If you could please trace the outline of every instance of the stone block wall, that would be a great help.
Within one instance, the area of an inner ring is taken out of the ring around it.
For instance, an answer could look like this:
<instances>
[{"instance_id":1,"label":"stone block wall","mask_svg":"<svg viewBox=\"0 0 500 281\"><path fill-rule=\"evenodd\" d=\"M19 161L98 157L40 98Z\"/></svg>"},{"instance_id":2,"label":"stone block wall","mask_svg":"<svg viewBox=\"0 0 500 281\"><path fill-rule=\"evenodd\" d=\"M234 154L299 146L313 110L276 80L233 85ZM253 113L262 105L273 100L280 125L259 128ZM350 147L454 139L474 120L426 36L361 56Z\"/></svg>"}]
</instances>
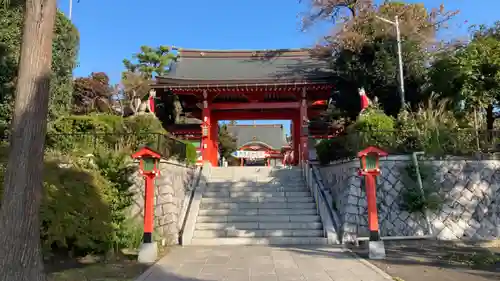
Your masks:
<instances>
[{"instance_id":1,"label":"stone block wall","mask_svg":"<svg viewBox=\"0 0 500 281\"><path fill-rule=\"evenodd\" d=\"M464 239L492 239L500 236L500 160L464 160L456 159L439 161L433 160L419 161L419 166L432 168L431 181L423 184L431 184L443 199L438 210L427 214L429 225L425 214L419 213L408 213L401 208L402 200L402 192L405 187L403 176L404 167L411 165L411 156L394 156L381 159L381 174L377 180L377 202L381 236L417 236L428 235L430 231L439 239L445 240ZM363 188L364 184L362 179L357 173L360 161L354 160L341 163L335 163L328 166L317 167L321 175L324 186L330 193L340 220L340 232L344 242L354 242L357 237L368 237L367 208L366 195Z\"/></svg>"},{"instance_id":2,"label":"stone block wall","mask_svg":"<svg viewBox=\"0 0 500 281\"><path fill-rule=\"evenodd\" d=\"M180 229L182 224L182 211L183 204L186 204L185 196L190 192L193 187L193 181L196 180L196 169L174 161L162 161L159 164L160 174L155 180L155 234L166 239L168 243L174 244L178 243ZM142 223L144 214L144 178L137 172L133 177L134 185L130 188L134 195L134 203L130 211L131 217Z\"/></svg>"}]
</instances>

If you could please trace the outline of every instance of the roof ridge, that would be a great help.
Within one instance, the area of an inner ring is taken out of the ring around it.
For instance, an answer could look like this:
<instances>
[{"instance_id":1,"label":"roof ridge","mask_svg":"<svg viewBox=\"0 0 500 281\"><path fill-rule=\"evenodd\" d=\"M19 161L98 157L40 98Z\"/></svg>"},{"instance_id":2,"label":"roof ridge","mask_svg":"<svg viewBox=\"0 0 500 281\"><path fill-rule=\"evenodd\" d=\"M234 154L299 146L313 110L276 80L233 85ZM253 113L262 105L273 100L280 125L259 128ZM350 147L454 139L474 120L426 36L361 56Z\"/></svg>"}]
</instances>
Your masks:
<instances>
[{"instance_id":1,"label":"roof ridge","mask_svg":"<svg viewBox=\"0 0 500 281\"><path fill-rule=\"evenodd\" d=\"M269 59L284 57L310 57L314 49L301 48L299 49L279 49L257 50L209 50L187 49L179 49L178 57L182 60L182 58L236 58Z\"/></svg>"},{"instance_id":2,"label":"roof ridge","mask_svg":"<svg viewBox=\"0 0 500 281\"><path fill-rule=\"evenodd\" d=\"M282 51L309 51L314 49L312 48L307 48L303 47L305 48L282 48L260 49L212 49L182 48L177 48L178 51L197 52L211 52L222 53L243 52L245 53L250 52L261 52Z\"/></svg>"},{"instance_id":3,"label":"roof ridge","mask_svg":"<svg viewBox=\"0 0 500 281\"><path fill-rule=\"evenodd\" d=\"M283 127L283 125L281 124L234 124L236 125L227 124L228 128L230 126L234 127L243 126L255 127L257 126L264 127L262 126L269 127Z\"/></svg>"}]
</instances>

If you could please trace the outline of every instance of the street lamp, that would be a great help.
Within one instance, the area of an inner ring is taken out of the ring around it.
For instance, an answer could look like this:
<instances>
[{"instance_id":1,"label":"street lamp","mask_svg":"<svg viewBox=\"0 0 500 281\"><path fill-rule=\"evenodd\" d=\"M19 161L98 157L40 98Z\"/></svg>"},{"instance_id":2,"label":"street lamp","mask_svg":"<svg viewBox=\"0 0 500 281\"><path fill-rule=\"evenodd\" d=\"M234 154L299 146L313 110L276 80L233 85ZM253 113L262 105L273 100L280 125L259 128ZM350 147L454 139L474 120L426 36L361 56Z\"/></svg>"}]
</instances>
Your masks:
<instances>
[{"instance_id":1,"label":"street lamp","mask_svg":"<svg viewBox=\"0 0 500 281\"><path fill-rule=\"evenodd\" d=\"M378 16L374 16L378 19L385 22L395 26L396 28L397 50L398 58L399 72L400 90L400 94L401 104L403 108L405 104L405 92L404 85L403 64L402 58L401 43L401 37L400 33L398 16L395 16L395 17L394 21L389 20Z\"/></svg>"}]
</instances>

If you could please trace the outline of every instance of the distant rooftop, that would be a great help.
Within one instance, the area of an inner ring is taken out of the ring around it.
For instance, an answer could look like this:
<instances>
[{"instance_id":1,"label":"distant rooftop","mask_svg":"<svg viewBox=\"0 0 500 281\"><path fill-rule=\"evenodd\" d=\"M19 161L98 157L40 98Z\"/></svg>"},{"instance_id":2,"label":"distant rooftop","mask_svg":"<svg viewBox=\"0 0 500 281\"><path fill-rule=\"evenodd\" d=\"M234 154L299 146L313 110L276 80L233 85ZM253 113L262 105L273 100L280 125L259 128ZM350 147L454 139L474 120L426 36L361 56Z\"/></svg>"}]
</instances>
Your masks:
<instances>
[{"instance_id":1,"label":"distant rooftop","mask_svg":"<svg viewBox=\"0 0 500 281\"><path fill-rule=\"evenodd\" d=\"M233 136L237 138L237 147L240 147L248 143L255 142L261 142L266 144L270 146L274 149L280 149L283 147L288 145L286 141L284 132L283 125L279 124L257 124L253 125L227 125L228 130Z\"/></svg>"},{"instance_id":2,"label":"distant rooftop","mask_svg":"<svg viewBox=\"0 0 500 281\"><path fill-rule=\"evenodd\" d=\"M171 71L165 76L157 77L157 84L168 85L227 84L262 83L326 83L331 76L331 73L328 62L313 55L310 49L289 49L267 50L213 50L179 49L179 58L171 67Z\"/></svg>"}]
</instances>

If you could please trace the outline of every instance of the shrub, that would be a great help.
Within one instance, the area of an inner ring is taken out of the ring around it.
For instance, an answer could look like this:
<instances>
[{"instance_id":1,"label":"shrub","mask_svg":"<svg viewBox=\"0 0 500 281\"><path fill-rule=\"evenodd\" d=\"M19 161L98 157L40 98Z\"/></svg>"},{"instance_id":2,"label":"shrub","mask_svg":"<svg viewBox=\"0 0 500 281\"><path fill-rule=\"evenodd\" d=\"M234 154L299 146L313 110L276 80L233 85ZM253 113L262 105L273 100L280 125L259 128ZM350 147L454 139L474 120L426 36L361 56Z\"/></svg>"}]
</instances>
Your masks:
<instances>
[{"instance_id":1,"label":"shrub","mask_svg":"<svg viewBox=\"0 0 500 281\"><path fill-rule=\"evenodd\" d=\"M186 163L192 165L196 164L197 158L197 153L196 148L192 143L188 142L184 142L184 143L186 146Z\"/></svg>"},{"instance_id":2,"label":"shrub","mask_svg":"<svg viewBox=\"0 0 500 281\"><path fill-rule=\"evenodd\" d=\"M161 123L157 118L151 115L143 115L124 118L120 116L104 114L92 114L94 115L77 116L68 116L60 119L52 124L47 135L47 147L63 151L74 152L85 155L98 150L111 150L125 152L130 154L143 146L148 146L161 153L164 158L168 158L174 156L180 160L188 162L193 159L186 159L187 155L187 144L168 136Z\"/></svg>"},{"instance_id":3,"label":"shrub","mask_svg":"<svg viewBox=\"0 0 500 281\"><path fill-rule=\"evenodd\" d=\"M439 195L437 187L433 177L434 175L434 171L432 167L420 164L419 169L423 187L421 191L418 182L418 176L416 172L416 168L414 164L410 164L400 168L400 173L402 176L402 180L404 187L401 193L401 203L400 205L401 209L411 213L419 213L424 214L426 210L437 211L442 206L443 198Z\"/></svg>"},{"instance_id":4,"label":"shrub","mask_svg":"<svg viewBox=\"0 0 500 281\"><path fill-rule=\"evenodd\" d=\"M355 157L357 152L371 145L380 147L380 148L391 151L395 141L394 133L395 121L392 117L388 116L376 108L371 108L364 113L355 123L346 129L346 133L338 136L332 139L321 141L316 147L318 159L322 164L327 164L335 160Z\"/></svg>"},{"instance_id":5,"label":"shrub","mask_svg":"<svg viewBox=\"0 0 500 281\"><path fill-rule=\"evenodd\" d=\"M128 153L101 150L95 153L93 157L94 161L90 162L101 175L108 180L110 184L107 190L110 198L112 199L109 203L112 230L108 241L102 241L107 242L108 248L112 248L116 250L129 246L130 232L135 230L126 227L127 216L126 211L130 208L133 203L133 194L129 188L133 185L132 176L136 169L135 165L130 165L131 160Z\"/></svg>"},{"instance_id":6,"label":"shrub","mask_svg":"<svg viewBox=\"0 0 500 281\"><path fill-rule=\"evenodd\" d=\"M132 203L132 195L129 191L131 184L131 176L135 170L134 166L129 165L128 154L122 154L112 151L100 151L92 158L76 157L68 153L49 152L46 156L44 171L44 186L45 192L41 209L41 239L45 254L58 250L69 251L79 255L90 253L102 253L112 249L121 249L135 244L137 228L127 221L126 212ZM0 193L3 182L3 172L0 184ZM0 165L0 169L4 170L4 165Z\"/></svg>"},{"instance_id":7,"label":"shrub","mask_svg":"<svg viewBox=\"0 0 500 281\"><path fill-rule=\"evenodd\" d=\"M105 252L108 248L108 242L113 228L110 204L113 200L109 188L112 184L96 170L91 170L81 166L75 161L68 163L60 160L58 156L49 155L45 163L44 184L45 192L41 209L41 236L43 245L46 252L51 249L66 249L77 254L91 252Z\"/></svg>"},{"instance_id":8,"label":"shrub","mask_svg":"<svg viewBox=\"0 0 500 281\"><path fill-rule=\"evenodd\" d=\"M421 105L415 112L402 112L398 117L397 149L402 152L423 151L430 155L437 156L442 156L447 154L456 155L466 154L477 150L476 140L473 131L466 127L459 128L460 123L451 111L449 111L447 106L448 102L444 100L437 102L432 96L425 105Z\"/></svg>"},{"instance_id":9,"label":"shrub","mask_svg":"<svg viewBox=\"0 0 500 281\"><path fill-rule=\"evenodd\" d=\"M349 158L354 157L356 152L349 146L348 139L348 135L340 135L335 138L326 140L322 140L319 144L316 145L316 148L318 159L323 166L333 161L341 159L345 159Z\"/></svg>"},{"instance_id":10,"label":"shrub","mask_svg":"<svg viewBox=\"0 0 500 281\"><path fill-rule=\"evenodd\" d=\"M349 137L349 150L357 152L369 146L376 146L382 149L389 150L393 147L394 139L395 120L391 117L387 115L382 111L376 108L368 110L350 127L347 130Z\"/></svg>"}]
</instances>

